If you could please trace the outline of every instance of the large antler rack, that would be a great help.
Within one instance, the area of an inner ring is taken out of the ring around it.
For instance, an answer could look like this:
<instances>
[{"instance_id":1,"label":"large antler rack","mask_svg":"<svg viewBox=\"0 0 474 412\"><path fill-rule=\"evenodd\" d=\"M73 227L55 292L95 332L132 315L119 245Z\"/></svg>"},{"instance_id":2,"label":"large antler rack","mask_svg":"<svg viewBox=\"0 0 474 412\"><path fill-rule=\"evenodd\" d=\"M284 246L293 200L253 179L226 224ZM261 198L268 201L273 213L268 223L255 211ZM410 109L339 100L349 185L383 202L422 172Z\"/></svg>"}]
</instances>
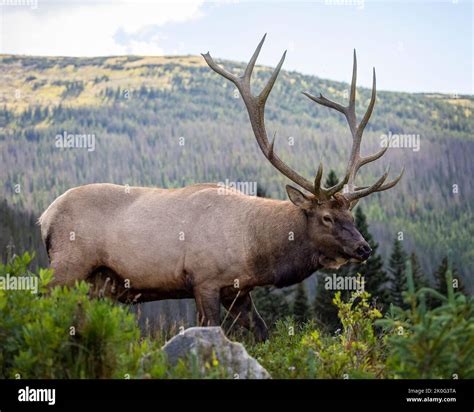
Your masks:
<instances>
[{"instance_id":1,"label":"large antler rack","mask_svg":"<svg viewBox=\"0 0 474 412\"><path fill-rule=\"evenodd\" d=\"M242 76L236 76L217 64L208 53L202 55L210 68L220 75L229 80L237 87L246 106L253 131L260 148L264 155L276 169L295 183L310 192L320 201L328 200L347 185L344 195L349 202L355 202L359 199L371 193L388 189L396 185L402 176L403 172L395 179L389 183L384 184L388 174L388 170L371 187L355 187L355 177L360 167L381 157L386 151L388 146L373 155L365 157L360 157L360 146L362 135L374 108L376 96L375 77L375 70L374 68L372 96L368 109L359 125L357 125L355 110L357 64L355 51L349 106L343 106L326 98L321 93L318 98L306 92L302 93L318 104L337 110L346 116L351 132L353 141L350 157L344 178L335 185L329 188L322 188L321 183L323 172L323 165L319 166L314 183L300 175L283 162L274 152L275 137L270 144L266 131L264 118L265 104L281 69L286 55L286 50L261 93L256 96L252 95L250 83L253 70L257 59L266 37L264 35L251 58Z\"/></svg>"}]
</instances>

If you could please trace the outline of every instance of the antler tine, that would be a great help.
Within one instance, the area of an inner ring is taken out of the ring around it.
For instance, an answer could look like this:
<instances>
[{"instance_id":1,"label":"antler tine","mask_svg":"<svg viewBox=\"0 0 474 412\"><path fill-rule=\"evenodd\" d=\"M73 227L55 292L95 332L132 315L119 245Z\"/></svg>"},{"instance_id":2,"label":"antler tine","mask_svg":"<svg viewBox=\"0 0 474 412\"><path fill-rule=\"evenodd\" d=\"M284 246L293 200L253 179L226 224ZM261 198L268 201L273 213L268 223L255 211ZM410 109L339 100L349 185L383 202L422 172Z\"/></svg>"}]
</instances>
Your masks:
<instances>
[{"instance_id":1,"label":"antler tine","mask_svg":"<svg viewBox=\"0 0 474 412\"><path fill-rule=\"evenodd\" d=\"M369 195L370 194L376 192L383 184L387 178L389 172L389 168L387 168L386 172L372 185L368 187L355 191L347 193L344 193L344 195L348 201L352 202L353 201Z\"/></svg>"},{"instance_id":2,"label":"antler tine","mask_svg":"<svg viewBox=\"0 0 474 412\"><path fill-rule=\"evenodd\" d=\"M355 113L355 109L356 91L357 68L357 62L356 51L354 48L353 55L353 69L351 85L350 96L349 103L349 107L353 109L354 114Z\"/></svg>"},{"instance_id":3,"label":"antler tine","mask_svg":"<svg viewBox=\"0 0 474 412\"><path fill-rule=\"evenodd\" d=\"M217 73L227 79L231 81L238 86L240 83L239 79L233 74L229 72L214 62L208 51L207 53L203 54L201 54L204 58L208 65Z\"/></svg>"},{"instance_id":4,"label":"antler tine","mask_svg":"<svg viewBox=\"0 0 474 412\"><path fill-rule=\"evenodd\" d=\"M285 164L274 152L274 147L275 137L270 145L265 127L264 117L265 103L272 89L280 71L286 56L286 51L284 52L280 61L266 84L258 96L254 96L251 92L250 83L252 73L257 59L266 37L265 34L253 54L242 76L238 77L227 71L215 63L209 53L203 54L204 59L212 70L234 83L238 89L246 106L253 131L258 144L261 150L265 156L276 169L295 183L310 192L314 194L315 191L312 183Z\"/></svg>"},{"instance_id":5,"label":"antler tine","mask_svg":"<svg viewBox=\"0 0 474 412\"><path fill-rule=\"evenodd\" d=\"M375 66L373 69L373 73L372 90L370 102L366 112L357 129L357 135L361 138L364 130L372 114L375 105L376 97L376 77Z\"/></svg>"},{"instance_id":6,"label":"antler tine","mask_svg":"<svg viewBox=\"0 0 474 412\"><path fill-rule=\"evenodd\" d=\"M264 87L261 92L258 96L258 103L263 106L264 106L265 103L272 89L280 71L286 57L286 55L287 51L285 50L278 64L267 83Z\"/></svg>"},{"instance_id":7,"label":"antler tine","mask_svg":"<svg viewBox=\"0 0 474 412\"><path fill-rule=\"evenodd\" d=\"M257 47L248 64L244 72L243 78L247 81L250 86L250 81L253 70L258 57L262 47L266 38L266 32Z\"/></svg>"},{"instance_id":8,"label":"antler tine","mask_svg":"<svg viewBox=\"0 0 474 412\"><path fill-rule=\"evenodd\" d=\"M374 161L378 159L384 155L387 150L388 150L389 146L388 145L386 146L376 153L373 154L365 157L362 157L359 162L359 168L364 165Z\"/></svg>"},{"instance_id":9,"label":"antler tine","mask_svg":"<svg viewBox=\"0 0 474 412\"><path fill-rule=\"evenodd\" d=\"M311 94L307 92L303 92L301 93L315 102L322 105L336 110L344 114L346 114L346 107L343 106L333 101L328 99L320 93L319 97L314 96Z\"/></svg>"},{"instance_id":10,"label":"antler tine","mask_svg":"<svg viewBox=\"0 0 474 412\"><path fill-rule=\"evenodd\" d=\"M323 173L323 165L324 164L320 163L315 179L314 185L315 193L316 197L318 198L320 197L321 187L321 181Z\"/></svg>"},{"instance_id":11,"label":"antler tine","mask_svg":"<svg viewBox=\"0 0 474 412\"><path fill-rule=\"evenodd\" d=\"M402 170L398 176L394 179L389 182L384 184L377 189L377 192L382 192L385 190L391 189L393 187L399 182L405 172L405 168L403 166ZM359 191L367 188L367 186L363 187L359 186L356 186L354 190L357 192Z\"/></svg>"},{"instance_id":12,"label":"antler tine","mask_svg":"<svg viewBox=\"0 0 474 412\"><path fill-rule=\"evenodd\" d=\"M321 182L323 174L323 165L324 164L320 163L315 179L314 186L314 194L318 200L325 200L330 199L333 195L341 190L348 181L349 176L347 173L344 179L337 183L333 186L328 188L324 188L321 186Z\"/></svg>"}]
</instances>

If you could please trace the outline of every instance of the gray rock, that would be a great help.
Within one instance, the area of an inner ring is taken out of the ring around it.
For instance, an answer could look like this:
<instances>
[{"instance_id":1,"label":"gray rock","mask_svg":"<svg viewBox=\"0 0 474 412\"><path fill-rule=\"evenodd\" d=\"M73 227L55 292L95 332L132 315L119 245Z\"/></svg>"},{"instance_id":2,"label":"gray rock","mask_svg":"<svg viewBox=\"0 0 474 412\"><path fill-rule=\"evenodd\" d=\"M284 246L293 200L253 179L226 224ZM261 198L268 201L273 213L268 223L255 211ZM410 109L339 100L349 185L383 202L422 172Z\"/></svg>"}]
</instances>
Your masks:
<instances>
[{"instance_id":1,"label":"gray rock","mask_svg":"<svg viewBox=\"0 0 474 412\"><path fill-rule=\"evenodd\" d=\"M181 359L189 355L195 355L203 366L207 362L212 363L213 351L220 364L225 366L230 377L245 379L271 379L270 374L252 357L247 352L243 345L239 343L230 341L224 334L220 327L192 327L175 336L164 345L163 349L167 355L169 361L173 366Z\"/></svg>"}]
</instances>

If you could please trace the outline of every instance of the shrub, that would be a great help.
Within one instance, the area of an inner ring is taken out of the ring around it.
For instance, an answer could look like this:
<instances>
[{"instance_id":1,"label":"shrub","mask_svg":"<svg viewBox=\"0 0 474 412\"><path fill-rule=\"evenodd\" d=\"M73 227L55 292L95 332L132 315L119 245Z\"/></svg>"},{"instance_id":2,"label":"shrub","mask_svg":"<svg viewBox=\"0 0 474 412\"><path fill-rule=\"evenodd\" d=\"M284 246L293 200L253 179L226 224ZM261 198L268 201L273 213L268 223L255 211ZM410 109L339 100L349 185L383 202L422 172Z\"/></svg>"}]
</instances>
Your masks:
<instances>
[{"instance_id":1,"label":"shrub","mask_svg":"<svg viewBox=\"0 0 474 412\"><path fill-rule=\"evenodd\" d=\"M273 378L474 378L474 299L453 291L451 271L447 273L447 297L429 288L414 289L412 272L407 270L407 291L403 295L406 309L392 306L385 318L370 302L370 294L366 292L354 292L345 302L338 291L333 299L342 327L333 335L318 330L313 320L301 325L290 318L278 321L267 342L247 345L250 352L269 372ZM41 269L35 275L28 268L32 258L27 253L20 257L16 256L4 265L0 263L0 281L9 277L36 279L38 291L0 289L0 378L227 378L231 377L215 357L204 361L192 356L181 360L174 366L168 364L165 353L159 348L163 340L141 336L135 316L129 312L128 306L123 306L108 299L90 299L89 284L78 282L74 288L60 287L48 288L52 275L51 270ZM440 306L428 311L426 298L440 300Z\"/></svg>"},{"instance_id":2,"label":"shrub","mask_svg":"<svg viewBox=\"0 0 474 412\"><path fill-rule=\"evenodd\" d=\"M403 309L396 307L391 307L385 319L378 321L387 334L386 339L388 350L387 368L389 372L389 377L398 378L415 378L419 379L442 378L446 379L459 378L474 379L474 298L453 291L452 276L450 270L446 279L448 296L444 296L429 288L422 288L416 291L414 287L412 272L408 271L407 275L408 291L404 293L404 300L409 309ZM442 305L432 310L427 310L426 301L428 297L432 299L438 299Z\"/></svg>"},{"instance_id":3,"label":"shrub","mask_svg":"<svg viewBox=\"0 0 474 412\"><path fill-rule=\"evenodd\" d=\"M29 277L38 281L38 293L34 294L29 290L0 290L0 344L3 349L1 361L1 376L8 378L18 375L24 378L99 378L116 377L116 372L120 370L131 344L139 339L139 332L133 315L107 299L93 300L88 297L89 286L83 282L77 283L75 288L55 287L48 293L47 285L53 277L50 270L41 269L37 276L27 270L32 258L27 254L11 260L7 265L0 265L0 276Z\"/></svg>"},{"instance_id":4,"label":"shrub","mask_svg":"<svg viewBox=\"0 0 474 412\"><path fill-rule=\"evenodd\" d=\"M381 377L384 371L383 352L383 341L375 334L374 325L374 320L382 316L378 310L369 304L370 295L366 292L359 293L354 292L347 302L343 302L338 291L334 299L342 325L342 331L333 336L324 334L317 330L312 322L296 326L290 317L278 323L268 342L256 345L251 352L256 358L270 373L275 378L366 378Z\"/></svg>"},{"instance_id":5,"label":"shrub","mask_svg":"<svg viewBox=\"0 0 474 412\"><path fill-rule=\"evenodd\" d=\"M249 353L257 359L267 370L273 378L279 379L316 377L316 359L313 353L307 345L302 345L302 339L306 336L310 336L314 328L312 322L298 326L290 316L282 320L278 320L267 341L255 345L249 348Z\"/></svg>"},{"instance_id":6,"label":"shrub","mask_svg":"<svg viewBox=\"0 0 474 412\"><path fill-rule=\"evenodd\" d=\"M52 270L40 269L37 275L27 270L32 258L26 253L20 257L16 256L5 265L0 264L0 278L4 279L8 276L34 279L38 281L38 293L33 293L29 290L0 290L0 378L133 378L201 378L226 377L225 371L216 360L200 369L196 359L183 359L173 368L167 363L165 354L159 347L157 341L147 338L142 338L135 317L127 308L108 299L90 299L89 294L89 285L84 282L77 283L74 288L56 287L49 289L48 285L52 278Z\"/></svg>"}]
</instances>

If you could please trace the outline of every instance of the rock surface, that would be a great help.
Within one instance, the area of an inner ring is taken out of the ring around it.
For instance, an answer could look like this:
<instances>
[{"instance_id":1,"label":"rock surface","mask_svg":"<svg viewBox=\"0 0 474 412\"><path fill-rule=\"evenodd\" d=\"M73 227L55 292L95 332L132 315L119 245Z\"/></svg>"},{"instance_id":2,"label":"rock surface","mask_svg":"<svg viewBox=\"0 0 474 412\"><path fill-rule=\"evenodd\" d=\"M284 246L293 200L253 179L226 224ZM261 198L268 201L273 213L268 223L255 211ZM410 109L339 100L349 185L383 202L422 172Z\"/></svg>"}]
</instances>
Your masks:
<instances>
[{"instance_id":1,"label":"rock surface","mask_svg":"<svg viewBox=\"0 0 474 412\"><path fill-rule=\"evenodd\" d=\"M195 355L203 366L206 362L212 363L213 353L219 364L224 365L231 377L243 379L271 379L270 374L252 357L247 352L243 345L239 343L230 341L224 334L220 327L192 327L185 330L181 333L175 336L162 347L168 357L168 361L174 365L181 359L189 355Z\"/></svg>"}]
</instances>

